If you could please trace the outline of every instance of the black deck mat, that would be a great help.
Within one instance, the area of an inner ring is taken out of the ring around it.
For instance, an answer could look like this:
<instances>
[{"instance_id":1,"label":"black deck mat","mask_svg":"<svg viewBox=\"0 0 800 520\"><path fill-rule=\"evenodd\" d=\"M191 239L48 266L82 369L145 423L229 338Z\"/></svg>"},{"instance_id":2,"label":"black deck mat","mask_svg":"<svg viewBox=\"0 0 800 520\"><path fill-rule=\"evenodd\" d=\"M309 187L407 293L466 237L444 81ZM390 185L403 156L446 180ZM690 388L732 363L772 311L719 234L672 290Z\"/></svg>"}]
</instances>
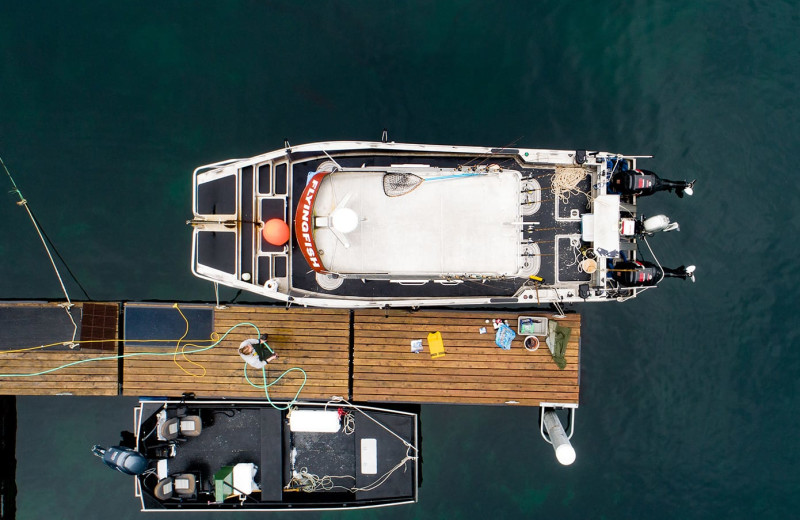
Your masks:
<instances>
[{"instance_id":1,"label":"black deck mat","mask_svg":"<svg viewBox=\"0 0 800 520\"><path fill-rule=\"evenodd\" d=\"M208 426L204 425L200 435L178 445L176 456L168 460L168 474L185 473L199 473L202 481L208 481L220 469L225 466L232 466L238 463L253 463L260 467L262 458L261 443L261 409L240 408L214 412L214 424ZM279 436L275 441L277 446L280 442ZM256 481L260 480L260 475L256 474ZM275 409L276 414L281 414Z\"/></svg>"},{"instance_id":2,"label":"black deck mat","mask_svg":"<svg viewBox=\"0 0 800 520\"><path fill-rule=\"evenodd\" d=\"M174 348L186 331L186 323L177 309L171 306L156 304L127 304L124 311L126 345L131 346L163 347ZM210 306L198 307L183 306L179 307L189 322L189 330L183 342L204 341L209 339L213 330L214 309ZM151 342L143 340L165 340L162 342Z\"/></svg>"},{"instance_id":3,"label":"black deck mat","mask_svg":"<svg viewBox=\"0 0 800 520\"><path fill-rule=\"evenodd\" d=\"M74 329L72 322L63 308L52 305L45 305L33 307L25 306L0 306L0 351L19 349L72 341ZM74 307L69 311L78 326L76 340L80 338L81 326L81 309ZM43 350L69 350L68 346L58 345Z\"/></svg>"},{"instance_id":4,"label":"black deck mat","mask_svg":"<svg viewBox=\"0 0 800 520\"><path fill-rule=\"evenodd\" d=\"M402 441L371 420L360 413L355 411L355 428L357 461L356 487L362 488L373 484L383 475L394 467L406 456L407 448ZM414 465L413 461L407 461L404 467L397 470L381 485L370 491L356 491L357 500L368 499L376 499L392 497L413 497L414 489L414 481L413 477ZM368 412L370 416L403 439L413 444L413 418L408 416L402 416L380 412ZM377 473L373 475L365 475L360 472L361 439L376 438L377 450ZM413 449L409 454L414 455Z\"/></svg>"}]
</instances>

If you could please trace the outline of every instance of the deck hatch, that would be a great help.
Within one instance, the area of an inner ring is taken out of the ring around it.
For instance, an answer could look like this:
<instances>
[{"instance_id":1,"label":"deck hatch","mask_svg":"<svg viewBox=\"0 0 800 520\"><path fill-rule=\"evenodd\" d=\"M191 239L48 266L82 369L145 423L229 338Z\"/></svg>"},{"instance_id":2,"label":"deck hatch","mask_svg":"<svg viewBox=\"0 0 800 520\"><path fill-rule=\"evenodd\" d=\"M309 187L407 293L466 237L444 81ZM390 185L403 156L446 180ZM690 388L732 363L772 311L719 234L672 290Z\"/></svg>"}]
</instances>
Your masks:
<instances>
[{"instance_id":1,"label":"deck hatch","mask_svg":"<svg viewBox=\"0 0 800 520\"><path fill-rule=\"evenodd\" d=\"M257 283L261 285L265 284L271 277L271 256L259 256L257 266L258 272Z\"/></svg>"},{"instance_id":2,"label":"deck hatch","mask_svg":"<svg viewBox=\"0 0 800 520\"><path fill-rule=\"evenodd\" d=\"M271 164L263 164L258 167L258 191L263 194L272 194L272 187Z\"/></svg>"},{"instance_id":3,"label":"deck hatch","mask_svg":"<svg viewBox=\"0 0 800 520\"><path fill-rule=\"evenodd\" d=\"M236 270L236 236L235 232L210 231L198 231L197 236L197 261L198 263L229 274L235 274Z\"/></svg>"},{"instance_id":4,"label":"deck hatch","mask_svg":"<svg viewBox=\"0 0 800 520\"><path fill-rule=\"evenodd\" d=\"M274 218L285 220L286 206L285 198L262 198L260 206L260 218L261 222L266 222ZM261 235L259 239L261 252L282 252L285 246L276 246L267 242Z\"/></svg>"},{"instance_id":5,"label":"deck hatch","mask_svg":"<svg viewBox=\"0 0 800 520\"><path fill-rule=\"evenodd\" d=\"M0 332L0 351L16 349L33 345L44 345L57 341L71 338L73 334L73 327L63 308L56 306L27 307L10 305L1 305L0 310L0 323L4 324ZM81 309L76 307L69 311L78 325L78 334L81 334ZM62 345L55 345L47 348L47 350L69 350L69 347Z\"/></svg>"},{"instance_id":6,"label":"deck hatch","mask_svg":"<svg viewBox=\"0 0 800 520\"><path fill-rule=\"evenodd\" d=\"M287 163L283 163L276 165L275 170L275 178L274 180L275 184L274 193L278 195L283 195L287 194L288 186Z\"/></svg>"},{"instance_id":7,"label":"deck hatch","mask_svg":"<svg viewBox=\"0 0 800 520\"><path fill-rule=\"evenodd\" d=\"M277 278L282 278L286 277L288 273L287 268L287 257L282 255L283 256L274 256L274 276Z\"/></svg>"},{"instance_id":8,"label":"deck hatch","mask_svg":"<svg viewBox=\"0 0 800 520\"><path fill-rule=\"evenodd\" d=\"M197 213L203 215L231 215L236 213L236 175L230 175L205 182L197 184Z\"/></svg>"}]
</instances>

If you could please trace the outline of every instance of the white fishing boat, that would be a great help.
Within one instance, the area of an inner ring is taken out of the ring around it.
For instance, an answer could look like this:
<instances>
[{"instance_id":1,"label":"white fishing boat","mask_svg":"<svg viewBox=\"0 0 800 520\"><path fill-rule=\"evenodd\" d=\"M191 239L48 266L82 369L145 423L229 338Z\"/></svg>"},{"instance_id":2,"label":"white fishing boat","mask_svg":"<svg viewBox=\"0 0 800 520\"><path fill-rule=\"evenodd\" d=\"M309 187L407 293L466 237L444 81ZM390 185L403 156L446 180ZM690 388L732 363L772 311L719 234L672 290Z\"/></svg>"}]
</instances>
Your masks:
<instances>
[{"instance_id":1,"label":"white fishing boat","mask_svg":"<svg viewBox=\"0 0 800 520\"><path fill-rule=\"evenodd\" d=\"M637 165L639 157L600 152L346 141L289 146L256 157L229 160L196 168L193 176L192 273L201 278L291 304L325 307L393 307L397 306L547 304L628 299L668 277L693 278L694 267L664 268L655 257L646 260L639 252L639 242L652 232L677 229L664 215L644 220L638 209L638 197L662 190L691 194L693 182L664 180Z\"/></svg>"}]
</instances>

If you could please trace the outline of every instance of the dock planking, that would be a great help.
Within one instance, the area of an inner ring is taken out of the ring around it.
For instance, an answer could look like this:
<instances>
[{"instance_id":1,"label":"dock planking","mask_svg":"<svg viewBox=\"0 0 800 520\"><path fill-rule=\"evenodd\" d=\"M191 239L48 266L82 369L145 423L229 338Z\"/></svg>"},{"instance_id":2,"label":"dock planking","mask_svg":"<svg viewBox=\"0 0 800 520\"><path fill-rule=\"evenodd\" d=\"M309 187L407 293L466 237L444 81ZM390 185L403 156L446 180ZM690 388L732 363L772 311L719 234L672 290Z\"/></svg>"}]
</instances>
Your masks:
<instances>
[{"instance_id":1,"label":"dock planking","mask_svg":"<svg viewBox=\"0 0 800 520\"><path fill-rule=\"evenodd\" d=\"M75 303L70 312L78 327L75 339L79 346L71 349L67 344L72 342L74 328L64 308L55 303L37 302L2 302L0 306L0 321L3 331L0 337L0 375L0 394L27 395L117 395L119 386L118 363L116 359L89 361L98 357L113 356L116 352L119 334L118 319L120 306L116 303ZM65 368L58 367L72 365Z\"/></svg>"},{"instance_id":2,"label":"dock planking","mask_svg":"<svg viewBox=\"0 0 800 520\"><path fill-rule=\"evenodd\" d=\"M157 395L174 396L193 391L198 397L265 397L265 389L252 386L245 377L245 365L237 350L242 340L257 337L258 331L268 334L268 343L280 356L267 366L266 382L271 384L268 395L274 399L288 399L293 398L303 381L303 375L298 371L290 372L278 382L272 382L286 370L295 367L302 368L308 376L300 398L311 400L325 400L334 395L348 396L349 374L350 313L344 310L288 309L271 306L236 306L213 310L214 338L225 336L218 345L206 351L183 356L182 352L208 346L211 341L189 346L173 341L164 351L173 355L127 357L123 360L123 395ZM247 375L252 383L263 386L265 382L261 371L248 366ZM153 352L153 346L125 346L125 354Z\"/></svg>"},{"instance_id":3,"label":"dock planking","mask_svg":"<svg viewBox=\"0 0 800 520\"><path fill-rule=\"evenodd\" d=\"M543 315L518 311L406 310L355 310L292 308L238 305L217 309L212 305L124 304L126 337L119 341L119 304L76 304L72 313L80 318L80 337L84 340L79 351L61 347L14 352L44 342L65 342L71 338L71 323L67 330L62 321L70 322L65 312L52 303L0 303L2 324L16 323L16 335L5 334L7 343L0 353L0 373L38 373L74 362L114 355L116 347L125 358L86 362L34 377L0 377L0 394L175 396L191 391L199 397L264 398L264 389L252 386L245 378L244 363L236 351L241 341L257 336L256 328L269 335L268 343L280 356L267 367L270 398L289 399L295 395L304 378L295 370L273 384L274 379L291 367L301 367L309 377L299 397L306 400L326 400L338 395L360 402L402 402L462 404L514 404L537 407L543 402L578 406L580 362L580 316L572 313L555 321L571 329L564 370L558 369L540 335L541 345L536 352L525 351L519 334L508 351L495 346L495 333L487 319L503 318L516 330L517 317ZM427 333L441 331L446 356L432 360L427 347ZM31 319L42 309L57 325L45 330L18 318ZM265 384L261 371L248 367L247 374L254 385ZM423 340L423 353L410 353L410 342L415 339ZM208 346L224 335L224 339L211 349L195 353L189 352ZM187 330L192 331L188 340L178 341ZM138 310L146 319L131 320ZM34 331L26 340L21 332ZM10 312L11 307L24 310Z\"/></svg>"},{"instance_id":4,"label":"dock planking","mask_svg":"<svg viewBox=\"0 0 800 520\"><path fill-rule=\"evenodd\" d=\"M451 311L360 310L354 312L353 398L359 401L382 402L410 402L461 404L513 404L537 406L544 402L577 406L579 392L580 316L573 313L555 321L572 330L565 356L567 363L563 371L554 363L542 335L540 348L532 353L523 347L523 336L517 335L510 350L502 350L495 343L495 331L485 320L499 318L505 320L516 330L517 317L542 315L530 312L476 311ZM433 359L427 348L427 334L436 331L441 333L445 349L444 357ZM425 349L419 354L410 353L410 342L422 338ZM479 334L480 327L487 328L487 334Z\"/></svg>"}]
</instances>

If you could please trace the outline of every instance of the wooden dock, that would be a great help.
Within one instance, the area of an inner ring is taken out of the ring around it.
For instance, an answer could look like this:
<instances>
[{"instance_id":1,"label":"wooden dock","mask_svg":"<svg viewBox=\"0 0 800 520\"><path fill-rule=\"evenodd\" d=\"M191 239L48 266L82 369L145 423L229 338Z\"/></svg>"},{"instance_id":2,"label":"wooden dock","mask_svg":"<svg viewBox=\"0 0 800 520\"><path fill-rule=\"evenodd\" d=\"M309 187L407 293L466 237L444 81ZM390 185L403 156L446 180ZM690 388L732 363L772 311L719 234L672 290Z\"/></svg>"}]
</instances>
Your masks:
<instances>
[{"instance_id":1,"label":"wooden dock","mask_svg":"<svg viewBox=\"0 0 800 520\"><path fill-rule=\"evenodd\" d=\"M570 314L555 321L571 330L564 369L558 369L541 335L541 346L534 353L523 348L522 337L518 335L509 351L495 346L495 333L487 319L501 318L516 330L518 316L540 316L531 312L432 310L356 310L289 308L270 306L232 306L218 310L211 305L128 304L121 308L125 321L125 337L118 342L123 359L86 363L41 376L18 378L0 377L0 394L48 394L69 393L80 395L178 396L184 392L193 392L199 397L265 397L264 381L260 370L249 368L245 379L244 363L236 351L242 340L257 336L255 327L269 335L268 343L280 356L268 366L269 397L276 399L293 398L303 381L303 373L294 370L275 383L274 379L291 367L303 368L308 378L299 397L308 400L326 400L336 395L360 402L539 405L544 402L576 407L579 399L580 347L580 315ZM81 346L81 352L64 350L7 352L0 349L0 375L20 371L35 372L98 355ZM428 351L427 334L438 331L442 335L446 355L434 359ZM411 341L422 340L424 351L411 353ZM224 335L217 346L209 347Z\"/></svg>"},{"instance_id":2,"label":"wooden dock","mask_svg":"<svg viewBox=\"0 0 800 520\"><path fill-rule=\"evenodd\" d=\"M502 318L515 330L518 316L536 316L531 313L471 311L363 311L354 312L353 398L360 401L387 402L391 401L462 404L515 404L537 406L542 402L578 405L579 383L579 352L580 318L577 314L569 315L559 323L572 329L566 353L567 365L562 371L554 363L542 336L540 348L533 352L524 349L520 335L513 341L511 350L501 350L495 343L495 335L491 325L485 323L487 318ZM410 354L410 340L427 338L428 332L441 331L446 355L434 360L427 351L419 354ZM480 327L487 328L487 334L479 334Z\"/></svg>"},{"instance_id":3,"label":"wooden dock","mask_svg":"<svg viewBox=\"0 0 800 520\"><path fill-rule=\"evenodd\" d=\"M220 336L239 323L254 323L261 332L269 334L268 343L280 356L268 366L268 383L291 367L301 367L306 373L308 378L300 396L309 399L326 399L333 395L347 396L349 385L349 355L350 313L344 310L295 309L287 311L280 307L255 307L235 306L214 312L214 331ZM184 347L175 348L174 341L169 351L178 355L130 357L124 360L122 394L135 396L146 395L178 396L185 392L193 392L200 397L265 397L264 389L251 386L244 375L244 364L237 350L243 340L257 336L256 330L250 326L243 325L233 329L219 345L207 351L187 356L179 355ZM303 382L302 373L294 371L268 389L271 398L292 398ZM260 370L248 368L248 376L253 384L264 385L263 376ZM153 351L152 346L126 347L126 354ZM188 352L197 347L185 347Z\"/></svg>"},{"instance_id":4,"label":"wooden dock","mask_svg":"<svg viewBox=\"0 0 800 520\"><path fill-rule=\"evenodd\" d=\"M115 356L117 352L119 332L118 323L119 305L115 303L76 303L70 311L78 326L76 341L81 345L79 349L73 349L64 344L72 341L74 328L65 309L54 303L14 302L0 304L0 374L16 374L11 377L0 377L0 394L11 395L50 395L63 394L86 395L118 395L119 389L118 361L114 358L100 361L86 361L97 357ZM35 377L27 374L44 373Z\"/></svg>"}]
</instances>

